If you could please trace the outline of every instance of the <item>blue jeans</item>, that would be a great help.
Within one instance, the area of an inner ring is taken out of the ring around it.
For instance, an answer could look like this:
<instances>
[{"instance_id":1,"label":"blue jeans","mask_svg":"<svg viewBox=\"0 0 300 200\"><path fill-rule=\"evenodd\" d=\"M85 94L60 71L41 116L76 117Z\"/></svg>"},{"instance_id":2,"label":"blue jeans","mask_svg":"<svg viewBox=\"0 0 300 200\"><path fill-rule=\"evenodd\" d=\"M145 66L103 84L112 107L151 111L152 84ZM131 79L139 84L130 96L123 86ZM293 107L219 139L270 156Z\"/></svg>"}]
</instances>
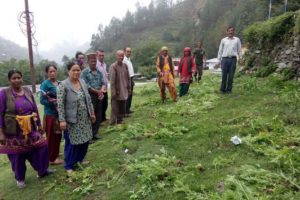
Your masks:
<instances>
[{"instance_id":1,"label":"blue jeans","mask_svg":"<svg viewBox=\"0 0 300 200\"><path fill-rule=\"evenodd\" d=\"M238 58L225 58L223 57L221 61L222 77L222 81L220 89L221 92L231 92L233 83L233 79L236 67L237 59Z\"/></svg>"}]
</instances>

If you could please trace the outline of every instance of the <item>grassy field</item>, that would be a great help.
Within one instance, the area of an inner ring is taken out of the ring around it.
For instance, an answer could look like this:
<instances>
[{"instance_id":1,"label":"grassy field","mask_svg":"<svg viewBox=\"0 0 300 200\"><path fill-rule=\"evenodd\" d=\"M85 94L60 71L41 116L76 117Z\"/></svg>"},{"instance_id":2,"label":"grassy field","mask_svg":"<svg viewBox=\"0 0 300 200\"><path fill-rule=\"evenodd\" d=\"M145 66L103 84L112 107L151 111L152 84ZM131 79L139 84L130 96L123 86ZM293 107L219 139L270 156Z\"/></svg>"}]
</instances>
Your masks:
<instances>
[{"instance_id":1,"label":"grassy field","mask_svg":"<svg viewBox=\"0 0 300 200\"><path fill-rule=\"evenodd\" d=\"M164 199L168 200L237 199L299 199L300 193L300 93L299 84L294 81L282 82L278 76L261 79L246 76L236 77L232 94L223 95L218 92L220 77L207 73L201 83L193 83L190 90L190 94L179 99L178 103L173 103L169 98L167 103L161 104L157 85L153 83L136 88L134 96L133 115L126 119L126 124L113 127L107 126L101 128L101 134L103 139L90 146L87 158L92 163L87 166L79 166L78 171L69 178L61 166L55 167L57 171L54 175L41 180L37 179L32 169L28 166L26 177L27 187L22 190L17 189L9 163L4 155L0 155L0 199L92 199L119 200L138 199L157 200ZM233 145L229 139L236 134L243 140L241 145Z\"/></svg>"}]
</instances>

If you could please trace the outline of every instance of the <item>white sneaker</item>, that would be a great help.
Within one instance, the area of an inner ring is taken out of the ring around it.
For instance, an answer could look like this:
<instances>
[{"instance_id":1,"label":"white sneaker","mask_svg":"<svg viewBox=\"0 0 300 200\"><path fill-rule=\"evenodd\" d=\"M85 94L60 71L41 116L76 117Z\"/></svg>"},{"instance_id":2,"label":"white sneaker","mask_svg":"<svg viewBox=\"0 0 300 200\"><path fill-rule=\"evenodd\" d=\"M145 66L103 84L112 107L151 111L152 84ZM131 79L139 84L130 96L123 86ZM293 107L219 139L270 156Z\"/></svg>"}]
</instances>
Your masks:
<instances>
[{"instance_id":1,"label":"white sneaker","mask_svg":"<svg viewBox=\"0 0 300 200\"><path fill-rule=\"evenodd\" d=\"M21 189L25 187L26 186L25 181L18 181L16 182L18 187Z\"/></svg>"}]
</instances>

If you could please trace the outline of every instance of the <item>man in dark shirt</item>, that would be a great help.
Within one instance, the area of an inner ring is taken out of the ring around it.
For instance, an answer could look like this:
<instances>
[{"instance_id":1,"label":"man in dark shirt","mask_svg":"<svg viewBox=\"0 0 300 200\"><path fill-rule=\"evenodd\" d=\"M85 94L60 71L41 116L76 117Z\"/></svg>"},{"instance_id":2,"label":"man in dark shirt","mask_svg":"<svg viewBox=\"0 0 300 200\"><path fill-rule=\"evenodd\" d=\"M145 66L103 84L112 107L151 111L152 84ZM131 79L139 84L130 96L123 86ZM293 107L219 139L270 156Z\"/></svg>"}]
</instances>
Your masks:
<instances>
[{"instance_id":1,"label":"man in dark shirt","mask_svg":"<svg viewBox=\"0 0 300 200\"><path fill-rule=\"evenodd\" d=\"M200 81L203 73L203 64L206 60L205 51L202 46L202 42L198 42L197 44L197 48L195 50L193 54L195 60L196 66L197 71L196 72L194 76L195 80Z\"/></svg>"}]
</instances>

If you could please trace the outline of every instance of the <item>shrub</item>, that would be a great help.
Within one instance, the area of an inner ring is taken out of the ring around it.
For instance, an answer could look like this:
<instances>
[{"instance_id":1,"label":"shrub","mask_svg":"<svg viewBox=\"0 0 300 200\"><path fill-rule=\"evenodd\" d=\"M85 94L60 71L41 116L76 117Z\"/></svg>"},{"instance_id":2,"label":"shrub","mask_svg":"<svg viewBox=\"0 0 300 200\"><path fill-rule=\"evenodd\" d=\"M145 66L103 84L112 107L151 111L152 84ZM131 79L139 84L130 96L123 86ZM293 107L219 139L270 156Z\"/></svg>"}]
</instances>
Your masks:
<instances>
[{"instance_id":1,"label":"shrub","mask_svg":"<svg viewBox=\"0 0 300 200\"><path fill-rule=\"evenodd\" d=\"M142 76L146 77L149 80L156 77L157 75L156 71L156 67L154 66L141 66L143 67L139 67L138 69Z\"/></svg>"},{"instance_id":2,"label":"shrub","mask_svg":"<svg viewBox=\"0 0 300 200\"><path fill-rule=\"evenodd\" d=\"M295 22L294 17L294 13L290 12L273 18L267 21L255 23L247 28L243 31L243 35L244 35L246 40L251 44L249 45L258 45L258 48L267 47L273 46L277 42L282 41L284 35L289 32L292 27L294 26Z\"/></svg>"},{"instance_id":3,"label":"shrub","mask_svg":"<svg viewBox=\"0 0 300 200\"><path fill-rule=\"evenodd\" d=\"M283 77L284 82L285 81L293 79L296 75L296 70L297 72L296 68L290 67L288 68L283 69L282 73Z\"/></svg>"},{"instance_id":4,"label":"shrub","mask_svg":"<svg viewBox=\"0 0 300 200\"><path fill-rule=\"evenodd\" d=\"M266 77L270 75L271 74L276 71L277 67L275 64L271 63L266 66L258 68L257 72L256 73L256 77Z\"/></svg>"},{"instance_id":5,"label":"shrub","mask_svg":"<svg viewBox=\"0 0 300 200\"><path fill-rule=\"evenodd\" d=\"M255 59L255 55L250 53L251 52L246 52L245 56L244 54L245 64L245 70L253 68Z\"/></svg>"}]
</instances>

